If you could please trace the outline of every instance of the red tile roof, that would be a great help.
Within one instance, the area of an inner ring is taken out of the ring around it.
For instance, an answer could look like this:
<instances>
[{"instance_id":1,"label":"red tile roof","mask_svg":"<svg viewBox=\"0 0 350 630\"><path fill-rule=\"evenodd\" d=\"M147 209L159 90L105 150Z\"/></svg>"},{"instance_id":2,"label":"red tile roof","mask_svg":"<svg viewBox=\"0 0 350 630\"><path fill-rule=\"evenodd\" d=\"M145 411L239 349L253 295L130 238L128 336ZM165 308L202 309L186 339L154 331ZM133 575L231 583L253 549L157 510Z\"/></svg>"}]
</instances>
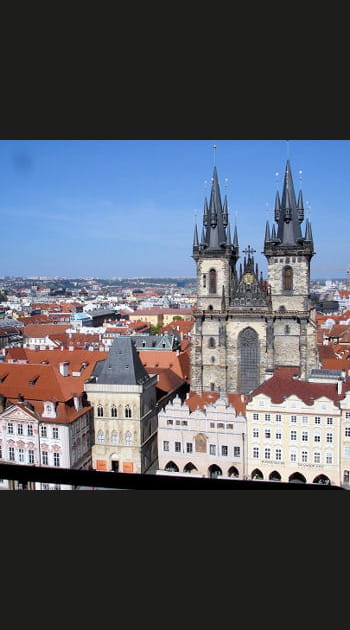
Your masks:
<instances>
[{"instance_id":1,"label":"red tile roof","mask_svg":"<svg viewBox=\"0 0 350 630\"><path fill-rule=\"evenodd\" d=\"M215 403L219 397L219 392L204 392L200 395L192 390L191 389L189 396L185 401L188 406L191 413L198 408L205 413L207 407ZM246 404L248 397L242 394L235 393L226 395L229 406L232 406L235 410L237 415L245 416L246 412Z\"/></svg>"},{"instance_id":2,"label":"red tile roof","mask_svg":"<svg viewBox=\"0 0 350 630\"><path fill-rule=\"evenodd\" d=\"M263 383L249 396L250 401L259 394L263 394L269 397L274 404L282 404L284 400L290 396L295 395L307 405L313 405L315 399L322 397L326 397L333 401L335 404L344 397L344 393L350 389L350 379L347 379L343 384L341 395L337 393L337 385L332 383L315 383L292 378L285 378L275 374L275 375Z\"/></svg>"}]
</instances>

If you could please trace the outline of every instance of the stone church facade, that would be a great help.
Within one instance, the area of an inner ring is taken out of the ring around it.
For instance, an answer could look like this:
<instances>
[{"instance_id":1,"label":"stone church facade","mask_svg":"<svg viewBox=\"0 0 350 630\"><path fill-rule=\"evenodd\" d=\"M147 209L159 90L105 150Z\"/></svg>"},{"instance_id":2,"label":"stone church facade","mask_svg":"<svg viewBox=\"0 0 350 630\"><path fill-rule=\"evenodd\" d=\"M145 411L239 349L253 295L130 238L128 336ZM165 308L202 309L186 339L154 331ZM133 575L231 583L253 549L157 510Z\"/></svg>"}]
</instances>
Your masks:
<instances>
[{"instance_id":1,"label":"stone church facade","mask_svg":"<svg viewBox=\"0 0 350 630\"><path fill-rule=\"evenodd\" d=\"M287 160L281 199L277 191L272 229L267 221L265 228L264 251L268 267L268 278L264 280L254 261L255 250L248 246L243 252L243 261L238 265L240 255L236 225L232 239L229 221L227 198L222 203L216 166L213 173L210 200L205 199L202 230L200 240L196 225L193 243L193 252L197 273L197 305L192 333L191 368L191 389L200 394L207 391L248 394L273 374L275 367L299 367L301 379L308 379L312 369L319 368L314 311L309 300L310 286L310 261L315 252L310 221L306 219L304 234L301 229L304 219L302 192L296 199L290 164Z\"/></svg>"}]
</instances>

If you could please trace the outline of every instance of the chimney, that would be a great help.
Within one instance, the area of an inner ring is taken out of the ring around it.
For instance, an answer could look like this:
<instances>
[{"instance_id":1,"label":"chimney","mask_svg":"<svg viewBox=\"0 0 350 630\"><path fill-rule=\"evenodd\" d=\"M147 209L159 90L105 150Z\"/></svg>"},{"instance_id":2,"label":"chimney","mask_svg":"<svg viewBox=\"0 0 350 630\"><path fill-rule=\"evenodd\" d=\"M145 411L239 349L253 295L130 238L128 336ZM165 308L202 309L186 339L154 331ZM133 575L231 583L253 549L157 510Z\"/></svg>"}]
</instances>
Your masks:
<instances>
[{"instance_id":1,"label":"chimney","mask_svg":"<svg viewBox=\"0 0 350 630\"><path fill-rule=\"evenodd\" d=\"M68 370L69 362L65 361L66 362L60 362L59 365L59 370L61 375L64 376L68 376Z\"/></svg>"}]
</instances>

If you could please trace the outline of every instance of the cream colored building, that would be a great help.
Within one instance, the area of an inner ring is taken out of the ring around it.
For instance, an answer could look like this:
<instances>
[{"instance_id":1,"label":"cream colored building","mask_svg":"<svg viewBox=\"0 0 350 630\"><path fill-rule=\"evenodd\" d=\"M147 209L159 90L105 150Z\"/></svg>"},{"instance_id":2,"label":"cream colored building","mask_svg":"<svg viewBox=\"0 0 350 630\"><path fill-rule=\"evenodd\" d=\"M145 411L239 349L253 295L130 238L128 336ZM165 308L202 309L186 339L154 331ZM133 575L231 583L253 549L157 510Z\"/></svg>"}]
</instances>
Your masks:
<instances>
[{"instance_id":1,"label":"cream colored building","mask_svg":"<svg viewBox=\"0 0 350 630\"><path fill-rule=\"evenodd\" d=\"M246 431L246 421L244 415L237 411L234 405L241 407L241 396L234 395L218 397L218 394L207 393L201 397L194 395L183 402L178 396L158 413L158 474L190 474L203 477L245 477L246 457L245 443Z\"/></svg>"},{"instance_id":2,"label":"cream colored building","mask_svg":"<svg viewBox=\"0 0 350 630\"><path fill-rule=\"evenodd\" d=\"M165 326L174 321L174 317L180 317L184 320L191 320L193 316L193 308L174 308L153 307L145 309L138 309L133 314L129 314L129 321L143 321L155 326L162 325L160 326Z\"/></svg>"},{"instance_id":3,"label":"cream colored building","mask_svg":"<svg viewBox=\"0 0 350 630\"><path fill-rule=\"evenodd\" d=\"M94 434L92 450L92 467L97 470L133 473L150 473L157 464L157 422L156 391L157 375L149 376L143 366L131 337L119 337L114 340L106 360L100 362L89 381L84 386L89 400L94 409Z\"/></svg>"},{"instance_id":4,"label":"cream colored building","mask_svg":"<svg viewBox=\"0 0 350 630\"><path fill-rule=\"evenodd\" d=\"M345 395L350 385L349 381L320 382L302 381L297 378L281 378L274 376L257 389L246 406L248 433L247 439L248 447L247 462L249 478L256 479L319 483L324 482L342 486L346 470L350 472L350 406L349 393ZM349 456L344 460L345 453Z\"/></svg>"}]
</instances>

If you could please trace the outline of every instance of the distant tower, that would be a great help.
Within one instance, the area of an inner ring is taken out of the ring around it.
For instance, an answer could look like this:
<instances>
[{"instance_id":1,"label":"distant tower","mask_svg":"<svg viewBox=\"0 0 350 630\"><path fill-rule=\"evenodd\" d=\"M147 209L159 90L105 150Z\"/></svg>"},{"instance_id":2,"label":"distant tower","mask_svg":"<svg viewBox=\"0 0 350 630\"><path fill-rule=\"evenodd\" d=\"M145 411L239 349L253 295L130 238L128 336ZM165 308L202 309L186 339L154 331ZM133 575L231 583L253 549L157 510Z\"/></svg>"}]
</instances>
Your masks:
<instances>
[{"instance_id":1,"label":"distant tower","mask_svg":"<svg viewBox=\"0 0 350 630\"><path fill-rule=\"evenodd\" d=\"M350 264L347 270L346 287L347 290L350 290Z\"/></svg>"}]
</instances>

